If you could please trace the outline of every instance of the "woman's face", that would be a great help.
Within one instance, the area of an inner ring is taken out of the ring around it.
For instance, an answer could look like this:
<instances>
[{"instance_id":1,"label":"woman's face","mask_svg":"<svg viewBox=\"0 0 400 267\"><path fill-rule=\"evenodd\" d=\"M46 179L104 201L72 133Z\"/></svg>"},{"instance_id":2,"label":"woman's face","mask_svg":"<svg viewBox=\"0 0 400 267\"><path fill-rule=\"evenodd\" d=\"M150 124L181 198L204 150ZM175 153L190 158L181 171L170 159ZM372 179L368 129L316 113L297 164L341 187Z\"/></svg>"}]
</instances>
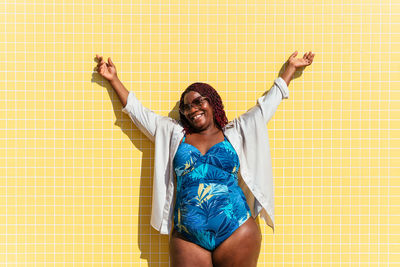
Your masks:
<instances>
[{"instance_id":1,"label":"woman's face","mask_svg":"<svg viewBox=\"0 0 400 267\"><path fill-rule=\"evenodd\" d=\"M214 121L214 114L213 109L208 100L195 91L190 91L184 95L184 105L186 105L186 109L183 110L183 113L186 118L191 126L197 131L202 131L215 126Z\"/></svg>"}]
</instances>

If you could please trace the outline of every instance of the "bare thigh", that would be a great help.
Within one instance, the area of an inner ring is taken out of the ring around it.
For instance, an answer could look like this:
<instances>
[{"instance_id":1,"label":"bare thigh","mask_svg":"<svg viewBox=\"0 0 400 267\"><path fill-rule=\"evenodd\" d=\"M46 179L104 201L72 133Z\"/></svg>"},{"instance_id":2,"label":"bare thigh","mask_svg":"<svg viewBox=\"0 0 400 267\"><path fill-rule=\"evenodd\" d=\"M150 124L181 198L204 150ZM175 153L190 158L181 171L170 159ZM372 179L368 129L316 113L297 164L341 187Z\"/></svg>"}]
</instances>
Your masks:
<instances>
[{"instance_id":1,"label":"bare thigh","mask_svg":"<svg viewBox=\"0 0 400 267\"><path fill-rule=\"evenodd\" d=\"M260 230L258 226L252 217L251 217L242 225L227 239L217 247L214 251L212 255L214 266L222 267L225 266L241 266L256 267L258 258L260 252L261 242L261 234Z\"/></svg>"},{"instance_id":2,"label":"bare thigh","mask_svg":"<svg viewBox=\"0 0 400 267\"><path fill-rule=\"evenodd\" d=\"M173 267L182 267L191 266L195 267L197 266L202 267L213 266L212 261L212 257L211 252L191 242L187 241L180 237L178 231L174 230L171 236L170 243L170 254L171 262Z\"/></svg>"}]
</instances>

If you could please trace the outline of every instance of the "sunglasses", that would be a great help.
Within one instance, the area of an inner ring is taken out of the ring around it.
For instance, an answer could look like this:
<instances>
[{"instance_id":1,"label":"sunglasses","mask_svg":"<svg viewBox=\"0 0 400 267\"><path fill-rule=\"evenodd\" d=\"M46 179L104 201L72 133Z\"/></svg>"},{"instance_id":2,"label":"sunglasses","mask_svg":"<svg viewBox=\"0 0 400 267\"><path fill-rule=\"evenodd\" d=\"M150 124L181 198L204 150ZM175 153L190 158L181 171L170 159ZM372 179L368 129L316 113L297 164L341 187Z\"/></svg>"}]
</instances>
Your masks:
<instances>
[{"instance_id":1,"label":"sunglasses","mask_svg":"<svg viewBox=\"0 0 400 267\"><path fill-rule=\"evenodd\" d=\"M192 103L188 104L184 104L180 109L181 113L186 113L190 111L191 107L193 107L197 109L201 108L205 101L208 101L208 98L206 97L200 96L193 100Z\"/></svg>"}]
</instances>

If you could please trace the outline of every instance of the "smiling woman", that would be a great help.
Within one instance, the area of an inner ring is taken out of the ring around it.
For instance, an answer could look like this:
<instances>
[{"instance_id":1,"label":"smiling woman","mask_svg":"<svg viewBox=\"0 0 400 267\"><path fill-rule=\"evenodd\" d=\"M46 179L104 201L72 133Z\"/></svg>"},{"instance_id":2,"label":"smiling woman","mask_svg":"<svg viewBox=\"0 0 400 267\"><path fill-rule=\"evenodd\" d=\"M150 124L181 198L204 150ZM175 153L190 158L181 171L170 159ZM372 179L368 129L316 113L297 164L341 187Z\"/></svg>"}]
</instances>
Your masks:
<instances>
[{"instance_id":1,"label":"smiling woman","mask_svg":"<svg viewBox=\"0 0 400 267\"><path fill-rule=\"evenodd\" d=\"M296 70L311 64L315 55L311 52L304 54L303 58L296 58L297 50L289 57L286 68L276 80L268 93L258 99L257 105L238 118L228 123L220 96L212 86L204 83L193 83L182 93L180 101L180 121L158 115L143 106L133 93L128 91L118 78L115 66L109 57L107 63L100 57L96 55L98 62L97 71L108 80L118 95L124 107L123 111L128 114L139 129L155 142L155 159L151 225L163 234L171 234L170 243L170 255L173 266L256 266L261 246L261 232L254 220L260 213L270 227L274 227L274 209L272 171L266 124L272 117L282 99L288 98L288 86Z\"/></svg>"},{"instance_id":2,"label":"smiling woman","mask_svg":"<svg viewBox=\"0 0 400 267\"><path fill-rule=\"evenodd\" d=\"M214 124L214 116L213 109L208 100L197 92L191 91L185 95L184 99L183 112L182 114L189 125L187 132L201 132Z\"/></svg>"},{"instance_id":3,"label":"smiling woman","mask_svg":"<svg viewBox=\"0 0 400 267\"><path fill-rule=\"evenodd\" d=\"M211 85L204 83L197 82L190 85L186 89L182 94L180 100L180 119L186 133L192 133L192 131L196 131L196 129L190 126L190 118L186 117L193 111L190 108L197 98L202 100L200 104L205 104L203 100L207 100L207 103L212 106L213 120L218 128L222 129L228 122L224 109L223 103L221 98L218 93ZM201 110L200 105L194 106ZM190 105L187 103L192 103Z\"/></svg>"}]
</instances>

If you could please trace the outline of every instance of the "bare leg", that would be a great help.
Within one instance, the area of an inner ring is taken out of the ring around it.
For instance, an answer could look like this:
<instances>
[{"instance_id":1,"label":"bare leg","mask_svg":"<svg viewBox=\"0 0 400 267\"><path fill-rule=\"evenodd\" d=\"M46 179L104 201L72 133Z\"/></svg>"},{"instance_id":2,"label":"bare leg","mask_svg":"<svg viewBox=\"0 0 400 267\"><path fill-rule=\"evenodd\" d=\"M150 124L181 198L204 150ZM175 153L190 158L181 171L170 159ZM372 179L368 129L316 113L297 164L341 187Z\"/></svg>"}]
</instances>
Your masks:
<instances>
[{"instance_id":1,"label":"bare leg","mask_svg":"<svg viewBox=\"0 0 400 267\"><path fill-rule=\"evenodd\" d=\"M187 241L180 237L178 231L174 230L171 236L170 243L170 252L171 262L173 267L184 267L188 266L193 267L199 266L200 267L208 267L206 266L212 267L212 259L211 252L191 242Z\"/></svg>"},{"instance_id":2,"label":"bare leg","mask_svg":"<svg viewBox=\"0 0 400 267\"><path fill-rule=\"evenodd\" d=\"M261 233L258 226L255 222L253 218L251 217L242 225L227 239L217 247L214 251L212 255L212 259L215 266L221 267L228 266L241 266L256 267L258 258L260 252L261 242Z\"/></svg>"}]
</instances>

